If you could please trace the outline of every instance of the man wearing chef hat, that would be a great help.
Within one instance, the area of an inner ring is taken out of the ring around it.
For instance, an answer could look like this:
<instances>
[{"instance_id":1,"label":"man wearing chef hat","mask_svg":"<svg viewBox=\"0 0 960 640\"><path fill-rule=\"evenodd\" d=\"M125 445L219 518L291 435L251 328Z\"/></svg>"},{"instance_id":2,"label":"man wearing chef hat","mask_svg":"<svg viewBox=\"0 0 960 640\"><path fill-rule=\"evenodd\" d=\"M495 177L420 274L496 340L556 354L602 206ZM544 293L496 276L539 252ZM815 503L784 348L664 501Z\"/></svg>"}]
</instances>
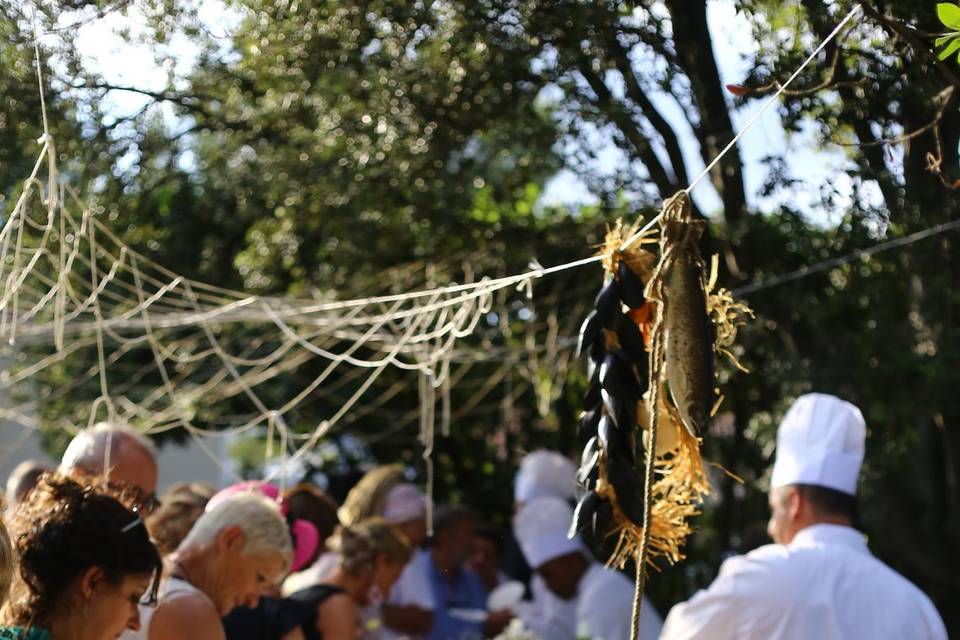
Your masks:
<instances>
[{"instance_id":1,"label":"man wearing chef hat","mask_svg":"<svg viewBox=\"0 0 960 640\"><path fill-rule=\"evenodd\" d=\"M548 496L556 497L566 500L573 500L576 493L576 466L570 459L556 452L542 449L529 453L523 458L515 480L514 492L516 508L536 498Z\"/></svg>"},{"instance_id":2,"label":"man wearing chef hat","mask_svg":"<svg viewBox=\"0 0 960 640\"><path fill-rule=\"evenodd\" d=\"M570 605L572 616L569 630L564 634L559 630L553 630L543 638L588 638L592 640L626 640L630 639L634 586L633 582L618 571L606 568L594 560L577 535L570 539L567 534L573 515L571 506L562 499L547 496L534 499L524 504L514 520L514 531L525 557L552 594ZM640 619L640 639L657 638L661 624L660 618L649 602L645 600Z\"/></svg>"},{"instance_id":3,"label":"man wearing chef hat","mask_svg":"<svg viewBox=\"0 0 960 640\"><path fill-rule=\"evenodd\" d=\"M725 561L714 584L670 610L660 638L671 640L709 638L714 640L776 638L784 640L867 638L876 639L947 639L943 623L931 601L915 586L871 555L862 535L852 525L858 475L863 458L866 427L863 416L855 406L828 394L807 394L797 399L780 423L769 500L772 512L767 531L775 543Z\"/></svg>"}]
</instances>

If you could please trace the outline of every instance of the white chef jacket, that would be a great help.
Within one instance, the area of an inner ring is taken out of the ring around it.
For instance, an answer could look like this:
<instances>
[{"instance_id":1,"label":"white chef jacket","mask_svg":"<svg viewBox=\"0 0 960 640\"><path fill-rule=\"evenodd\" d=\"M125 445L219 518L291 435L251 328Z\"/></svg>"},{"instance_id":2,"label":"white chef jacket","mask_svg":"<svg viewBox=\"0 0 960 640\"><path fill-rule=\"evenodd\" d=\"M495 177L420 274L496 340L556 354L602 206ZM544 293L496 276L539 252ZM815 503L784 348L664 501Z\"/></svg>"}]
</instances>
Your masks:
<instances>
[{"instance_id":1,"label":"white chef jacket","mask_svg":"<svg viewBox=\"0 0 960 640\"><path fill-rule=\"evenodd\" d=\"M432 611L436 608L431 581L429 575L429 565L431 561L429 551L422 550L415 553L405 567L399 578L392 587L389 596L386 600L386 604L398 606L416 606L422 609ZM417 640L418 636L412 636L398 632L384 625L381 630L380 637L384 640Z\"/></svg>"},{"instance_id":2,"label":"white chef jacket","mask_svg":"<svg viewBox=\"0 0 960 640\"><path fill-rule=\"evenodd\" d=\"M531 584L533 601L529 607L517 612L525 627L544 640L570 640L587 638L591 640L629 640L631 633L634 583L620 572L604 568L600 563L592 562L579 582L577 597L566 602L548 590L540 575L535 575ZM659 636L662 620L649 601L644 597L640 621L640 640L653 640Z\"/></svg>"},{"instance_id":3,"label":"white chef jacket","mask_svg":"<svg viewBox=\"0 0 960 640\"><path fill-rule=\"evenodd\" d=\"M872 640L947 640L944 623L930 600L914 585L871 555L861 534L849 526L818 524L801 530L788 545L770 544L724 562L717 578L710 587L697 593L688 602L677 605L670 612L663 627L662 640L724 639L835 640L868 638Z\"/></svg>"},{"instance_id":4,"label":"white chef jacket","mask_svg":"<svg viewBox=\"0 0 960 640\"><path fill-rule=\"evenodd\" d=\"M578 587L576 611L576 638L588 638L592 640L629 640L631 636L633 602L635 589L635 583L618 571L604 568L601 564L593 562L582 578ZM659 637L662 620L650 602L644 596L639 625L640 640L651 640Z\"/></svg>"},{"instance_id":5,"label":"white chef jacket","mask_svg":"<svg viewBox=\"0 0 960 640\"><path fill-rule=\"evenodd\" d=\"M522 622L525 629L534 633L537 638L563 640L571 640L575 639L576 623L576 599L564 600L549 590L539 574L533 574L531 581L531 600L522 602L515 607L515 613Z\"/></svg>"}]
</instances>

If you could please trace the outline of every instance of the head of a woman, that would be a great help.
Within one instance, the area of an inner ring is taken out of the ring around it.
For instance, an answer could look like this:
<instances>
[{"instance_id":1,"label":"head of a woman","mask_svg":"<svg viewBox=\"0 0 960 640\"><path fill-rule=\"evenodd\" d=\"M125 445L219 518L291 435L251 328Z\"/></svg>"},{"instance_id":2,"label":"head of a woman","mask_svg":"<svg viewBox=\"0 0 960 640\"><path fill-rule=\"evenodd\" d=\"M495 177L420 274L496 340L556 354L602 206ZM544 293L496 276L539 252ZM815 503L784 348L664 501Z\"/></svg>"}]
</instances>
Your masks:
<instances>
[{"instance_id":1,"label":"head of a woman","mask_svg":"<svg viewBox=\"0 0 960 640\"><path fill-rule=\"evenodd\" d=\"M283 495L290 519L310 522L316 528L318 536L318 546L307 563L309 567L326 549L326 541L334 532L339 524L337 511L338 506L334 499L314 485L306 484L300 484L287 490Z\"/></svg>"},{"instance_id":2,"label":"head of a woman","mask_svg":"<svg viewBox=\"0 0 960 640\"><path fill-rule=\"evenodd\" d=\"M286 521L275 502L255 492L242 492L220 500L199 518L176 552L176 564L183 568L184 578L208 596L222 617L238 606L256 607L262 592L278 583L289 569L293 556L292 542Z\"/></svg>"},{"instance_id":3,"label":"head of a woman","mask_svg":"<svg viewBox=\"0 0 960 640\"><path fill-rule=\"evenodd\" d=\"M147 527L160 553L166 555L173 552L187 535L198 518L202 515L207 504L215 492L213 488L201 483L177 483L169 488L163 496L159 506L146 520Z\"/></svg>"},{"instance_id":4,"label":"head of a woman","mask_svg":"<svg viewBox=\"0 0 960 640\"><path fill-rule=\"evenodd\" d=\"M364 605L369 604L367 598L373 586L384 599L388 596L392 585L399 577L411 554L409 543L395 528L381 518L372 518L350 526L342 527L332 536L329 547L339 554L340 569L348 576L360 581L361 587L358 591L359 604Z\"/></svg>"},{"instance_id":5,"label":"head of a woman","mask_svg":"<svg viewBox=\"0 0 960 640\"><path fill-rule=\"evenodd\" d=\"M10 600L4 611L5 622L19 626L47 628L54 634L67 628L86 640L114 639L125 629L139 629L138 605L146 593L154 599L162 565L160 556L152 542L140 517L117 500L92 485L85 486L58 474L46 474L18 509L10 526L18 565Z\"/></svg>"}]
</instances>

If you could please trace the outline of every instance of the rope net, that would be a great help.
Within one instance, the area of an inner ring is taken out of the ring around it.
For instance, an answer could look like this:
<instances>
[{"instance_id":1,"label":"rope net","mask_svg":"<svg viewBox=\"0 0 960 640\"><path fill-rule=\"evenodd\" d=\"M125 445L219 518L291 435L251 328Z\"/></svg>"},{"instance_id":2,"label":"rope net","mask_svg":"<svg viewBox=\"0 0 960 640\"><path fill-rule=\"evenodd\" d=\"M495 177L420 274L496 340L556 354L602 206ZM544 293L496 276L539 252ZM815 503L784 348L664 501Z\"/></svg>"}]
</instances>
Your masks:
<instances>
[{"instance_id":1,"label":"rope net","mask_svg":"<svg viewBox=\"0 0 960 640\"><path fill-rule=\"evenodd\" d=\"M275 439L291 465L299 461L349 414L371 409L362 399L388 367L407 372L417 379L421 440L429 456L436 421L447 432L452 415L448 391L474 360L498 355L454 348L491 310L496 292L526 286L549 270L538 267L519 275L405 292L390 290L363 299L337 300L332 295L316 300L256 296L192 280L168 270L125 244L57 172L52 138L44 136L37 161L0 233L0 355L9 365L0 375L0 391L7 399L0 416L30 428L49 426L69 432L101 420L125 421L152 435L183 427L219 463L203 442L206 436L241 434L266 427L268 459ZM347 397L305 433L289 430L286 416L338 388L348 389ZM295 372L310 381L300 386L270 384L276 377ZM59 383L38 389L32 382L41 370ZM44 406L69 408L41 421ZM230 415L205 410L229 401Z\"/></svg>"}]
</instances>

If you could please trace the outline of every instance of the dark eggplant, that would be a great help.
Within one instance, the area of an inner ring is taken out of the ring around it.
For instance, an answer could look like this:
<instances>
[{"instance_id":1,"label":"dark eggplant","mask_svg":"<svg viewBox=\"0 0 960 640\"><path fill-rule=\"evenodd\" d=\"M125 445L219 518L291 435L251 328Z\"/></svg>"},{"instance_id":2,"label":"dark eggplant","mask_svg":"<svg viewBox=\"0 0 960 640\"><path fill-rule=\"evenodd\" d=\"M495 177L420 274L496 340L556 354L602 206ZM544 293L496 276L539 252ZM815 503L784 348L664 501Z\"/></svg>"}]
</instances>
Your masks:
<instances>
[{"instance_id":1,"label":"dark eggplant","mask_svg":"<svg viewBox=\"0 0 960 640\"><path fill-rule=\"evenodd\" d=\"M629 435L629 431L618 427L616 422L613 421L610 416L604 416L599 423L597 439L599 447L608 457L614 454L623 456L632 463L635 459L634 447L631 443Z\"/></svg>"},{"instance_id":2,"label":"dark eggplant","mask_svg":"<svg viewBox=\"0 0 960 640\"><path fill-rule=\"evenodd\" d=\"M578 436L581 443L586 443L592 437L596 435L597 425L602 414L602 409L599 403L590 410L583 413L578 423Z\"/></svg>"},{"instance_id":3,"label":"dark eggplant","mask_svg":"<svg viewBox=\"0 0 960 640\"><path fill-rule=\"evenodd\" d=\"M594 379L591 382L584 396L583 401L584 406L594 406L602 400L601 390L601 386L598 380Z\"/></svg>"},{"instance_id":4,"label":"dark eggplant","mask_svg":"<svg viewBox=\"0 0 960 640\"><path fill-rule=\"evenodd\" d=\"M638 326L626 314L621 314L617 323L617 336L621 347L629 356L634 362L645 362L647 358L647 354L645 345L642 334Z\"/></svg>"},{"instance_id":5,"label":"dark eggplant","mask_svg":"<svg viewBox=\"0 0 960 640\"><path fill-rule=\"evenodd\" d=\"M577 481L581 484L586 484L588 480L592 480L596 482L599 471L600 451L597 447L597 438L591 438L583 449L583 453L580 457L580 467L577 471Z\"/></svg>"},{"instance_id":6,"label":"dark eggplant","mask_svg":"<svg viewBox=\"0 0 960 640\"><path fill-rule=\"evenodd\" d=\"M613 352L607 354L599 370L599 378L602 388L619 400L636 403L642 395L642 389L632 366L626 359L622 353Z\"/></svg>"},{"instance_id":7,"label":"dark eggplant","mask_svg":"<svg viewBox=\"0 0 960 640\"><path fill-rule=\"evenodd\" d=\"M601 331L601 337L594 341L590 347L588 355L588 363L593 368L599 367L606 355L606 341Z\"/></svg>"},{"instance_id":8,"label":"dark eggplant","mask_svg":"<svg viewBox=\"0 0 960 640\"><path fill-rule=\"evenodd\" d=\"M599 320L597 316L597 312L594 310L589 313L582 323L579 331L576 355L580 357L586 350L591 348L596 340L603 340L603 337Z\"/></svg>"},{"instance_id":9,"label":"dark eggplant","mask_svg":"<svg viewBox=\"0 0 960 640\"><path fill-rule=\"evenodd\" d=\"M615 491L620 508L631 522L638 526L643 526L643 493L644 479L633 463L624 455L617 451L611 451L611 455L606 458L606 466L607 476Z\"/></svg>"},{"instance_id":10,"label":"dark eggplant","mask_svg":"<svg viewBox=\"0 0 960 640\"><path fill-rule=\"evenodd\" d=\"M629 267L625 260L620 259L618 270L618 275L621 298L624 303L631 308L637 308L643 305L646 299L644 294L645 286L642 281Z\"/></svg>"},{"instance_id":11,"label":"dark eggplant","mask_svg":"<svg viewBox=\"0 0 960 640\"><path fill-rule=\"evenodd\" d=\"M575 509L572 522L567 534L569 538L573 538L581 531L594 524L594 517L598 507L604 500L594 492L590 491L581 497Z\"/></svg>"},{"instance_id":12,"label":"dark eggplant","mask_svg":"<svg viewBox=\"0 0 960 640\"><path fill-rule=\"evenodd\" d=\"M612 279L605 284L596 297L594 306L600 324L604 329L615 330L616 318L621 312L622 303L616 279Z\"/></svg>"}]
</instances>

